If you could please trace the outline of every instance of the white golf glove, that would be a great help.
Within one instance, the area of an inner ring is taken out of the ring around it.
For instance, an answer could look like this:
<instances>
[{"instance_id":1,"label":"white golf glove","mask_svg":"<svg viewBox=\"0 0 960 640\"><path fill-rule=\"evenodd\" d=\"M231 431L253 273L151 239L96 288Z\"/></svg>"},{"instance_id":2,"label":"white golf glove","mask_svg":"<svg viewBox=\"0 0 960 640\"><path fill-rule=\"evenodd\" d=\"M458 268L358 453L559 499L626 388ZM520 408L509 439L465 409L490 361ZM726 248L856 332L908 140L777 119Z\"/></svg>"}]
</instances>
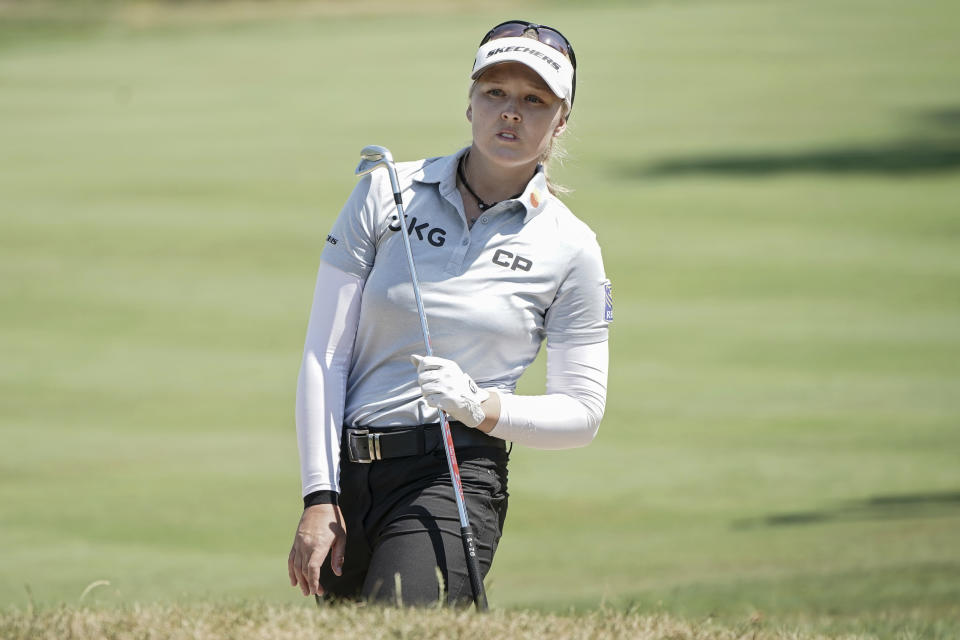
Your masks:
<instances>
[{"instance_id":1,"label":"white golf glove","mask_svg":"<svg viewBox=\"0 0 960 640\"><path fill-rule=\"evenodd\" d=\"M411 355L411 360L417 368L419 383L423 397L429 406L443 410L453 419L471 427L477 427L486 417L481 405L490 395L488 391L479 388L473 380L454 361L434 356Z\"/></svg>"}]
</instances>

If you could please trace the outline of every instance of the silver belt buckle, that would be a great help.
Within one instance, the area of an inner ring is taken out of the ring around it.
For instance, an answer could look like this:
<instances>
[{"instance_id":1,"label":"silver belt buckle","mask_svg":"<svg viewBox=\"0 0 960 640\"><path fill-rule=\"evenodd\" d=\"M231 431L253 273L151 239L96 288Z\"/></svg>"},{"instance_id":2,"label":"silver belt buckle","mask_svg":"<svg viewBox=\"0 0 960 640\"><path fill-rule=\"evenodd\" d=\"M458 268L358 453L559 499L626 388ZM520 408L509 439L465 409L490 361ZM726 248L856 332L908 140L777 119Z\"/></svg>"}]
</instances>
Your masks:
<instances>
[{"instance_id":1,"label":"silver belt buckle","mask_svg":"<svg viewBox=\"0 0 960 640\"><path fill-rule=\"evenodd\" d=\"M355 457L353 448L348 445L348 453L351 462L366 464L381 459L380 433L370 433L368 429L362 429L357 428L349 430L348 437L359 436L366 436L368 447L368 458L359 458Z\"/></svg>"},{"instance_id":2,"label":"silver belt buckle","mask_svg":"<svg viewBox=\"0 0 960 640\"><path fill-rule=\"evenodd\" d=\"M367 433L368 449L371 455L371 461L377 460L381 460L380 433Z\"/></svg>"}]
</instances>

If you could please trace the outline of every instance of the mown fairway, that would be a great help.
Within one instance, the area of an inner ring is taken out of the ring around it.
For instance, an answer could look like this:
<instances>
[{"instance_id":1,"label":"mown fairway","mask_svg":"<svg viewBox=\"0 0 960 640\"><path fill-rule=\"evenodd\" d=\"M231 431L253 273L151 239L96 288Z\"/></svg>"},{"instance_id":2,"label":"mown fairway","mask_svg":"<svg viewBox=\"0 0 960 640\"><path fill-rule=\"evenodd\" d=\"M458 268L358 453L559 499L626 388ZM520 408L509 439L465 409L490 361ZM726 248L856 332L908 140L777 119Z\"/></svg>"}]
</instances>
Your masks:
<instances>
[{"instance_id":1,"label":"mown fairway","mask_svg":"<svg viewBox=\"0 0 960 640\"><path fill-rule=\"evenodd\" d=\"M556 175L576 189L567 202L599 235L616 298L608 410L597 442L582 451L513 450L510 516L488 587L494 607L559 610L634 605L642 612L743 621L759 611L770 624L811 624L826 630L914 630L960 636L960 10L955 2L817 2L537 3L521 10L426 4L404 13L389 3L283 4L255 20L230 7L33 9L0 2L0 604L48 603L76 601L87 584L108 579L85 600L96 604L253 598L277 604L303 601L286 583L286 555L301 506L293 418L294 385L322 239L351 187L358 150L369 142L389 146L400 160L444 154L470 142L465 118L467 77L476 42L488 26L507 17L528 17L560 27L573 40L581 65L567 163ZM525 378L528 393L543 389L539 365Z\"/></svg>"}]
</instances>

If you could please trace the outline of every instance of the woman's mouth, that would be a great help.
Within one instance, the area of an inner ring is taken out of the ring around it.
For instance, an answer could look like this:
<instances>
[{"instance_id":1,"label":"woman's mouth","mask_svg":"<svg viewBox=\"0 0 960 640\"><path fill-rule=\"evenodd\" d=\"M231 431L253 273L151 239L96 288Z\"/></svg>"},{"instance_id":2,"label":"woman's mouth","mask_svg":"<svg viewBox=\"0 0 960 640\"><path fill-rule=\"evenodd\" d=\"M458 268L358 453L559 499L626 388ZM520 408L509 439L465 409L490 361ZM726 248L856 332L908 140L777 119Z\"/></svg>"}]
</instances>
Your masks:
<instances>
[{"instance_id":1,"label":"woman's mouth","mask_svg":"<svg viewBox=\"0 0 960 640\"><path fill-rule=\"evenodd\" d=\"M516 133L512 131L505 130L498 132L497 137L504 140L508 140L512 141L517 139Z\"/></svg>"}]
</instances>

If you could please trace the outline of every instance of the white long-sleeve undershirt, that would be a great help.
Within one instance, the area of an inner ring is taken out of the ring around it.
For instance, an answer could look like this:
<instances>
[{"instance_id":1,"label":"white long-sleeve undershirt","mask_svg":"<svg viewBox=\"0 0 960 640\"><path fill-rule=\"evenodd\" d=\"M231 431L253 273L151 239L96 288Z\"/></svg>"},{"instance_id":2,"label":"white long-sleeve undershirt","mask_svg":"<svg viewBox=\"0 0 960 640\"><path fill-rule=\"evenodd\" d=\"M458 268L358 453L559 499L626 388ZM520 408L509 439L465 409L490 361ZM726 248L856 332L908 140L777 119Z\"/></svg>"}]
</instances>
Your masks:
<instances>
[{"instance_id":1,"label":"white long-sleeve undershirt","mask_svg":"<svg viewBox=\"0 0 960 640\"><path fill-rule=\"evenodd\" d=\"M588 445L596 435L605 407L608 364L608 341L585 345L547 345L547 362L546 395L528 396L501 394L500 417L490 435L534 448L547 449L563 449Z\"/></svg>"},{"instance_id":2,"label":"white long-sleeve undershirt","mask_svg":"<svg viewBox=\"0 0 960 640\"><path fill-rule=\"evenodd\" d=\"M300 458L303 495L322 490L339 491L339 456L347 383L360 312L360 304L364 281L321 260L318 273L297 388L296 421ZM607 341L584 345L548 344L546 396L521 396L500 392L501 408L500 418L489 435L539 449L560 449L584 446L595 437L605 406L608 363Z\"/></svg>"},{"instance_id":3,"label":"white long-sleeve undershirt","mask_svg":"<svg viewBox=\"0 0 960 640\"><path fill-rule=\"evenodd\" d=\"M339 455L347 382L360 313L360 304L364 280L321 261L318 272L297 387L296 402L296 422L301 468L302 496L321 490L339 491Z\"/></svg>"}]
</instances>

